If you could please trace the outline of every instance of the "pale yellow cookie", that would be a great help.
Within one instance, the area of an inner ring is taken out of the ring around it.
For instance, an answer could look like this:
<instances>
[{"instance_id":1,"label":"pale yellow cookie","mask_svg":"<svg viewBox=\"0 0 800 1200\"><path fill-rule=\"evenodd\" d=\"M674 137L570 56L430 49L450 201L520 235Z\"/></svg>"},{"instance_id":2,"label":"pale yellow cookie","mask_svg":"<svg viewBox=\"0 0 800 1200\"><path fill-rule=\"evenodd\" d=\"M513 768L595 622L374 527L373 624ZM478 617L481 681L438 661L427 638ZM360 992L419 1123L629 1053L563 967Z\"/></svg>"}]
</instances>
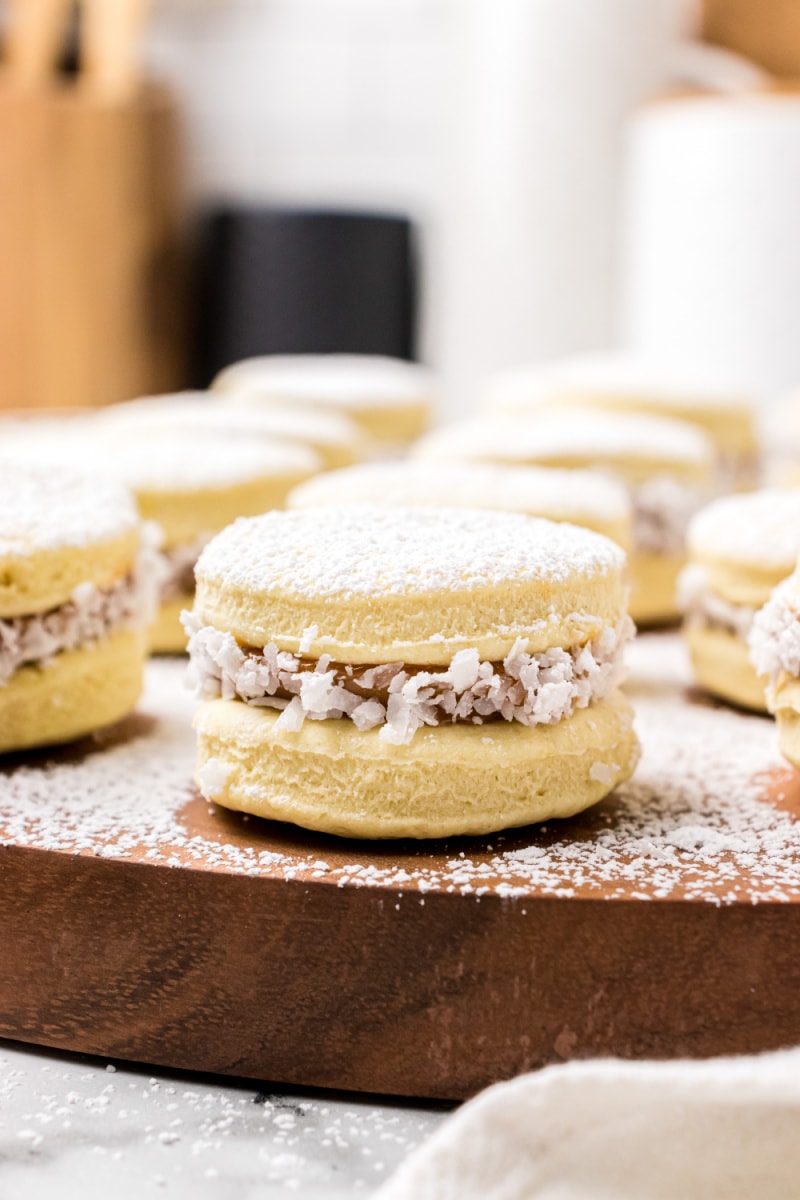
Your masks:
<instances>
[{"instance_id":1,"label":"pale yellow cookie","mask_svg":"<svg viewBox=\"0 0 800 1200\"><path fill-rule=\"evenodd\" d=\"M365 463L316 476L294 489L286 501L289 508L317 507L333 504L366 503L384 505L469 507L514 512L577 524L603 534L627 548L632 542L632 519L630 499L623 484L597 472L528 467L502 467L481 463L436 463L406 460L388 463Z\"/></svg>"},{"instance_id":2,"label":"pale yellow cookie","mask_svg":"<svg viewBox=\"0 0 800 1200\"><path fill-rule=\"evenodd\" d=\"M411 453L432 466L446 461L487 462L502 465L533 465L563 468L592 468L605 471L627 486L633 510L633 542L629 558L632 583L631 614L641 624L657 624L678 618L674 584L685 560L684 533L690 515L708 499L714 488L714 450L705 433L692 425L646 414L593 412L594 411L487 416L440 429L419 440Z\"/></svg>"},{"instance_id":3,"label":"pale yellow cookie","mask_svg":"<svg viewBox=\"0 0 800 1200\"><path fill-rule=\"evenodd\" d=\"M766 711L765 679L759 679L749 657L747 642L756 611L766 604L774 588L793 571L800 549L800 490L767 490L719 498L697 513L690 522L687 539L689 564L681 578L679 596L684 615L684 628L698 684L719 698L760 711Z\"/></svg>"},{"instance_id":4,"label":"pale yellow cookie","mask_svg":"<svg viewBox=\"0 0 800 1200\"><path fill-rule=\"evenodd\" d=\"M587 530L515 514L464 509L389 508L352 505L277 513L235 523L207 545L198 562L195 610L187 619L192 672L201 694L208 698L198 714L199 783L203 796L226 806L336 834L359 837L431 837L483 832L576 812L600 799L633 771L638 753L628 704L616 689L624 644L632 630L625 612L624 553L610 541Z\"/></svg>"},{"instance_id":5,"label":"pale yellow cookie","mask_svg":"<svg viewBox=\"0 0 800 1200\"><path fill-rule=\"evenodd\" d=\"M142 517L160 527L163 564L161 592L162 607L149 639L152 652L177 652L185 649L186 641L179 619L180 612L191 605L194 589L193 566L203 546L213 534L243 515L253 515L282 506L290 489L319 471L321 461L311 447L263 438L249 439L219 431L185 433L173 428L136 432L101 419L73 429L73 422L47 422L47 428L7 434L4 443L18 459L40 462L68 463L124 482L134 494Z\"/></svg>"},{"instance_id":6,"label":"pale yellow cookie","mask_svg":"<svg viewBox=\"0 0 800 1200\"><path fill-rule=\"evenodd\" d=\"M211 385L214 389L231 394L243 403L284 405L297 403L348 414L376 442L393 444L409 442L427 429L435 393L435 386L431 372L418 364L382 356L338 354L258 356L233 364L221 372Z\"/></svg>"},{"instance_id":7,"label":"pale yellow cookie","mask_svg":"<svg viewBox=\"0 0 800 1200\"><path fill-rule=\"evenodd\" d=\"M144 653L144 629L155 603L156 582L141 543L141 528L133 498L121 486L50 467L24 467L7 460L0 462L0 753L67 741L116 721L134 707L141 688Z\"/></svg>"},{"instance_id":8,"label":"pale yellow cookie","mask_svg":"<svg viewBox=\"0 0 800 1200\"><path fill-rule=\"evenodd\" d=\"M294 403L290 406L231 403L238 398L235 393L197 391L145 397L100 410L96 419L107 426L140 435L202 433L220 434L225 438L234 435L251 439L264 438L272 442L286 442L308 446L318 455L321 465L327 469L344 467L368 456L371 444L362 429L344 413L313 408Z\"/></svg>"},{"instance_id":9,"label":"pale yellow cookie","mask_svg":"<svg viewBox=\"0 0 800 1200\"><path fill-rule=\"evenodd\" d=\"M723 490L746 489L757 485L759 474L759 443L754 405L749 397L667 364L654 364L619 351L579 355L506 371L488 382L485 400L487 411L521 413L561 407L579 407L610 411L648 413L697 424L707 435L716 449L720 485Z\"/></svg>"}]
</instances>

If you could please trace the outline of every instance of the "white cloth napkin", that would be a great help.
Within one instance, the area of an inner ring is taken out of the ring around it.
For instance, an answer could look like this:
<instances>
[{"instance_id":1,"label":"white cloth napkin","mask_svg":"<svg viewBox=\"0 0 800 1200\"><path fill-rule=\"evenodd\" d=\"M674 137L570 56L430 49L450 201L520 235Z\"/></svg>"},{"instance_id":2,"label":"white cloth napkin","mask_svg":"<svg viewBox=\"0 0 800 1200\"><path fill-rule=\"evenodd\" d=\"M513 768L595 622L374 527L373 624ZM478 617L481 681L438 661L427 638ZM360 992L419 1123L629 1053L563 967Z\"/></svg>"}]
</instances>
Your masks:
<instances>
[{"instance_id":1,"label":"white cloth napkin","mask_svg":"<svg viewBox=\"0 0 800 1200\"><path fill-rule=\"evenodd\" d=\"M416 1151L377 1194L376 1200L714 1200L789 1200L800 1196L800 1049L769 1055L697 1062L635 1063L605 1060L554 1067L489 1088L450 1117L424 1146Z\"/></svg>"}]
</instances>

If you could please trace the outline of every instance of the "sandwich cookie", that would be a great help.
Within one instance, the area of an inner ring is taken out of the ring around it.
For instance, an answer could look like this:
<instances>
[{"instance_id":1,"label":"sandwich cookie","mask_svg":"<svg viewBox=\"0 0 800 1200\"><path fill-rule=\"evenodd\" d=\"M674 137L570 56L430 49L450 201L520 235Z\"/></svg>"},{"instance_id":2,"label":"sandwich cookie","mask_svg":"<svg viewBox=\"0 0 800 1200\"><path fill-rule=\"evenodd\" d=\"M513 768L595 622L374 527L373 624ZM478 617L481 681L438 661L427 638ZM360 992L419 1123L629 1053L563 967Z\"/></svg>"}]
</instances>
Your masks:
<instances>
[{"instance_id":1,"label":"sandwich cookie","mask_svg":"<svg viewBox=\"0 0 800 1200\"><path fill-rule=\"evenodd\" d=\"M766 605L756 613L748 637L752 664L758 676L766 678L766 707L777 719L780 750L793 766L800 768L800 564L790 576L776 588Z\"/></svg>"},{"instance_id":2,"label":"sandwich cookie","mask_svg":"<svg viewBox=\"0 0 800 1200\"><path fill-rule=\"evenodd\" d=\"M66 425L61 436L54 436L54 422L48 422L49 434L9 440L15 456L39 462L69 463L118 479L134 493L142 517L160 527L162 576L158 614L149 634L151 652L162 653L184 651L186 643L179 614L191 604L194 591L194 565L203 546L217 532L239 516L256 514L282 506L289 491L321 468L318 457L310 448L286 442L247 439L235 435L184 433L166 429L148 436L104 426L99 419L73 436Z\"/></svg>"},{"instance_id":3,"label":"sandwich cookie","mask_svg":"<svg viewBox=\"0 0 800 1200\"><path fill-rule=\"evenodd\" d=\"M132 497L121 486L50 467L21 467L6 459L0 466L0 753L65 742L115 722L132 710L140 694L145 653L145 626L152 616L156 595L153 557L143 543L141 523Z\"/></svg>"},{"instance_id":4,"label":"sandwich cookie","mask_svg":"<svg viewBox=\"0 0 800 1200\"><path fill-rule=\"evenodd\" d=\"M527 413L560 406L590 408L609 411L650 413L699 425L713 443L717 458L717 489L722 492L749 489L758 485L760 470L759 441L754 407L748 398L665 365L657 365L617 352L582 355L520 368L498 375L488 386L484 406L491 412Z\"/></svg>"},{"instance_id":5,"label":"sandwich cookie","mask_svg":"<svg viewBox=\"0 0 800 1200\"><path fill-rule=\"evenodd\" d=\"M372 504L396 506L463 507L522 513L590 528L608 537L627 549L632 543L632 513L627 491L621 483L598 472L528 467L502 467L481 463L439 463L433 468L426 462L408 460L386 463L365 463L314 477L293 490L286 501L288 509L337 504Z\"/></svg>"},{"instance_id":6,"label":"sandwich cookie","mask_svg":"<svg viewBox=\"0 0 800 1200\"><path fill-rule=\"evenodd\" d=\"M651 624L675 619L678 615L675 593L678 574L685 563L685 532L690 516L713 494L714 449L702 431L685 423L649 415L583 411L534 415L483 417L435 431L419 441L411 453L427 462L456 461L482 461L500 464L534 464L563 468L593 468L603 470L627 486L633 509L633 547L628 559L632 581L631 614L638 623Z\"/></svg>"},{"instance_id":7,"label":"sandwich cookie","mask_svg":"<svg viewBox=\"0 0 800 1200\"><path fill-rule=\"evenodd\" d=\"M211 386L236 398L237 404L305 405L347 414L376 442L386 444L407 443L420 435L428 426L435 389L432 373L419 364L381 356L337 354L305 355L271 355L244 360L223 369Z\"/></svg>"},{"instance_id":8,"label":"sandwich cookie","mask_svg":"<svg viewBox=\"0 0 800 1200\"><path fill-rule=\"evenodd\" d=\"M238 521L212 540L199 558L194 612L185 615L194 680L206 702L198 709L199 787L206 798L233 809L342 836L427 838L482 833L575 813L596 802L632 773L639 753L628 702L617 689L624 645L633 631L625 610L624 553L613 542L589 531L520 515L463 509L381 508L356 505L280 512Z\"/></svg>"},{"instance_id":9,"label":"sandwich cookie","mask_svg":"<svg viewBox=\"0 0 800 1200\"><path fill-rule=\"evenodd\" d=\"M230 435L307 445L316 453L325 469L344 467L369 456L371 444L361 428L346 414L295 405L288 407L247 405L241 406L225 403L225 393L183 392L170 395L146 397L111 406L98 412L96 419L105 425L141 434L161 433L165 431Z\"/></svg>"},{"instance_id":10,"label":"sandwich cookie","mask_svg":"<svg viewBox=\"0 0 800 1200\"><path fill-rule=\"evenodd\" d=\"M748 639L756 611L766 604L774 588L792 573L800 553L800 489L794 490L768 490L719 498L697 513L690 522L687 538L689 563L679 579L678 596L684 615L684 630L697 682L717 697L757 711L766 711L765 679L758 676L749 655Z\"/></svg>"}]
</instances>

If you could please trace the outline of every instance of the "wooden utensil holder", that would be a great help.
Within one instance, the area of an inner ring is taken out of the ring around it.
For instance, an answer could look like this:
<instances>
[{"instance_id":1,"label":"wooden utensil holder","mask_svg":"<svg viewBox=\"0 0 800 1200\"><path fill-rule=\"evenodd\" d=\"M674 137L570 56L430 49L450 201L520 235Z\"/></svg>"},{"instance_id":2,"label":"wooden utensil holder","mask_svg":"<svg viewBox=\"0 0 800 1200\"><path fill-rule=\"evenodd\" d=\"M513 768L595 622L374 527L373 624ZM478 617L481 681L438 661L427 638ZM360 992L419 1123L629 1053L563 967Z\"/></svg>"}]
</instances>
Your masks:
<instances>
[{"instance_id":1,"label":"wooden utensil holder","mask_svg":"<svg viewBox=\"0 0 800 1200\"><path fill-rule=\"evenodd\" d=\"M168 93L152 86L139 87L129 99L112 100L96 97L78 81L47 81L34 87L22 86L9 72L0 86L0 407L100 405L181 386L184 377L183 228L176 113Z\"/></svg>"}]
</instances>

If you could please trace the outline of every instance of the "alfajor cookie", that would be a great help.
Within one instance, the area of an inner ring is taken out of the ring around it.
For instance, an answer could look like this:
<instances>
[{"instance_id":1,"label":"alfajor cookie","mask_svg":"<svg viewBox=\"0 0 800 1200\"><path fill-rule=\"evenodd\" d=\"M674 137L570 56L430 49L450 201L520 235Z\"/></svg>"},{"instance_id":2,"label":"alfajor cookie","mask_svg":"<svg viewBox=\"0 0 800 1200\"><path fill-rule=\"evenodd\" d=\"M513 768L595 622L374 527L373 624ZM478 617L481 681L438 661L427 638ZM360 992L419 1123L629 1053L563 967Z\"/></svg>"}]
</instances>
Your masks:
<instances>
[{"instance_id":1,"label":"alfajor cookie","mask_svg":"<svg viewBox=\"0 0 800 1200\"><path fill-rule=\"evenodd\" d=\"M149 635L153 653L184 651L186 642L179 615L191 603L194 591L194 565L203 546L214 534L241 515L252 515L282 506L288 491L320 469L319 457L307 446L214 433L201 434L165 429L148 435L86 422L73 434L67 424L57 437L54 422L48 422L47 431L4 440L17 457L31 461L67 463L121 480L134 494L142 517L158 526L161 533L162 580L158 613Z\"/></svg>"},{"instance_id":2,"label":"alfajor cookie","mask_svg":"<svg viewBox=\"0 0 800 1200\"><path fill-rule=\"evenodd\" d=\"M653 363L617 351L600 354L580 355L519 368L498 375L486 386L485 407L489 412L532 413L557 407L577 407L611 411L648 413L695 424L705 432L716 449L718 491L743 490L757 485L760 471L760 449L754 405L748 397L670 365Z\"/></svg>"},{"instance_id":3,"label":"alfajor cookie","mask_svg":"<svg viewBox=\"0 0 800 1200\"><path fill-rule=\"evenodd\" d=\"M624 554L614 543L589 531L519 515L471 510L352 506L275 513L237 522L212 540L198 561L196 606L186 619L194 681L207 700L198 711L199 785L204 797L231 808L339 835L375 838L477 834L578 812L601 799L634 769L638 752L628 703L617 690L623 648L633 629L625 610Z\"/></svg>"},{"instance_id":4,"label":"alfajor cookie","mask_svg":"<svg viewBox=\"0 0 800 1200\"><path fill-rule=\"evenodd\" d=\"M225 437L236 435L246 438L259 438L308 446L316 453L325 469L344 467L369 456L371 444L364 432L352 419L343 413L296 405L289 407L229 404L225 400L225 393L196 391L145 397L111 406L98 412L96 420L109 427L142 435L153 435L165 432L219 434Z\"/></svg>"},{"instance_id":5,"label":"alfajor cookie","mask_svg":"<svg viewBox=\"0 0 800 1200\"><path fill-rule=\"evenodd\" d=\"M627 486L633 509L633 545L629 560L632 581L631 614L641 624L673 620L679 615L675 595L676 579L685 562L685 531L690 517L713 493L714 449L702 431L685 423L639 413L623 414L585 411L579 415L573 412L483 417L440 429L419 440L411 453L430 464L446 461L481 461L490 463L604 470Z\"/></svg>"},{"instance_id":6,"label":"alfajor cookie","mask_svg":"<svg viewBox=\"0 0 800 1200\"><path fill-rule=\"evenodd\" d=\"M134 707L140 693L145 652L144 628L152 615L156 589L152 559L143 543L141 525L132 496L119 485L48 467L21 467L7 459L0 464L0 753L65 742L117 721Z\"/></svg>"},{"instance_id":7,"label":"alfajor cookie","mask_svg":"<svg viewBox=\"0 0 800 1200\"><path fill-rule=\"evenodd\" d=\"M346 414L359 424L368 436L383 444L407 443L420 435L428 426L435 390L433 377L427 369L416 363L380 356L339 354L301 355L258 356L233 364L220 372L211 387L227 394L238 403L261 405L305 405Z\"/></svg>"},{"instance_id":8,"label":"alfajor cookie","mask_svg":"<svg viewBox=\"0 0 800 1200\"><path fill-rule=\"evenodd\" d=\"M800 768L800 563L788 578L776 588L766 605L755 614L748 636L751 660L756 674L766 680L766 699L768 711L775 715L778 727L780 748L785 757L796 767Z\"/></svg>"},{"instance_id":9,"label":"alfajor cookie","mask_svg":"<svg viewBox=\"0 0 800 1200\"><path fill-rule=\"evenodd\" d=\"M598 472L529 467L503 467L482 463L439 462L434 467L423 461L406 460L387 463L364 463L316 476L294 489L286 500L288 509L335 504L372 504L398 506L464 507L521 513L579 525L605 535L627 549L632 543L632 512L627 490L621 483Z\"/></svg>"},{"instance_id":10,"label":"alfajor cookie","mask_svg":"<svg viewBox=\"0 0 800 1200\"><path fill-rule=\"evenodd\" d=\"M800 551L800 490L775 489L719 498L693 516L687 536L689 563L679 579L678 596L684 615L684 630L697 683L716 696L748 708L766 712L765 680L759 677L750 659L747 642L756 612L766 603L775 587L792 573Z\"/></svg>"}]
</instances>

